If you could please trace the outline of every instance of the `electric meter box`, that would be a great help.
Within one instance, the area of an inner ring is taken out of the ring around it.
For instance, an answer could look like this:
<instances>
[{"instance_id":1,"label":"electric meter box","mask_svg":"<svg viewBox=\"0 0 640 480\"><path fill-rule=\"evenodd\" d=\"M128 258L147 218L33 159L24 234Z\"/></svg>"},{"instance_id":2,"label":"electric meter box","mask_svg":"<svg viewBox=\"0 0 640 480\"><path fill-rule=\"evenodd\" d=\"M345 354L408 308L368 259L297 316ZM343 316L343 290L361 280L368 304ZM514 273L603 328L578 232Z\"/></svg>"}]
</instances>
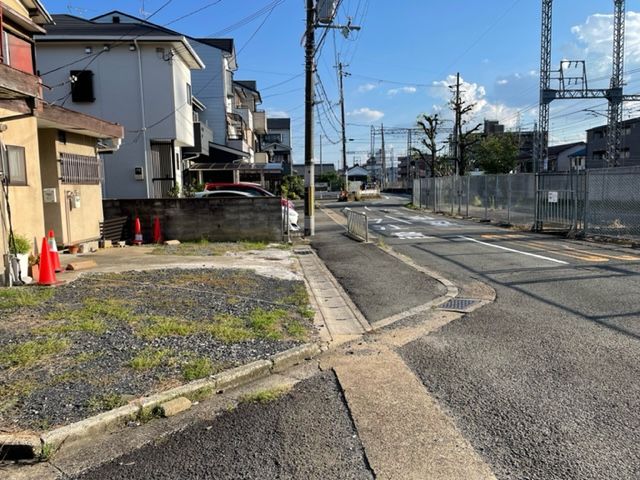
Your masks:
<instances>
[{"instance_id":1,"label":"electric meter box","mask_svg":"<svg viewBox=\"0 0 640 480\"><path fill-rule=\"evenodd\" d=\"M57 189L55 188L44 188L43 191L43 202L46 203L58 203L57 193Z\"/></svg>"},{"instance_id":2,"label":"electric meter box","mask_svg":"<svg viewBox=\"0 0 640 480\"><path fill-rule=\"evenodd\" d=\"M337 0L318 0L317 5L317 21L322 24L328 24L332 22L335 16L336 12L337 4Z\"/></svg>"},{"instance_id":3,"label":"electric meter box","mask_svg":"<svg viewBox=\"0 0 640 480\"><path fill-rule=\"evenodd\" d=\"M134 167L134 176L135 180L140 181L144 180L144 172L143 167Z\"/></svg>"}]
</instances>

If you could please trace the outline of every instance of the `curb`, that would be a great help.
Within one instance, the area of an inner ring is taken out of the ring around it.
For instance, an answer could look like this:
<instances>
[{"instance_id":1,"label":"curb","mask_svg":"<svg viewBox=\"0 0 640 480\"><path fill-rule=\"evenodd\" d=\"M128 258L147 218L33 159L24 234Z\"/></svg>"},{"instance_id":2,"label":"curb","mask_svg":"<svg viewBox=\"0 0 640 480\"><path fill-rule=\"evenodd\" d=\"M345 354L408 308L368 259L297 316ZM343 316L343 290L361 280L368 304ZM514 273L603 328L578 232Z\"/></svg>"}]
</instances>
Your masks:
<instances>
[{"instance_id":1,"label":"curb","mask_svg":"<svg viewBox=\"0 0 640 480\"><path fill-rule=\"evenodd\" d=\"M65 445L100 434L120 429L126 422L134 420L143 412L154 410L163 404L179 397L200 396L207 397L224 390L238 387L283 371L290 367L311 359L319 355L323 350L321 343L308 343L273 355L263 360L258 360L220 373L208 378L198 380L146 397L139 398L126 405L44 433L40 435L19 433L13 434L0 434L0 449L12 452L15 459L46 459Z\"/></svg>"}]
</instances>

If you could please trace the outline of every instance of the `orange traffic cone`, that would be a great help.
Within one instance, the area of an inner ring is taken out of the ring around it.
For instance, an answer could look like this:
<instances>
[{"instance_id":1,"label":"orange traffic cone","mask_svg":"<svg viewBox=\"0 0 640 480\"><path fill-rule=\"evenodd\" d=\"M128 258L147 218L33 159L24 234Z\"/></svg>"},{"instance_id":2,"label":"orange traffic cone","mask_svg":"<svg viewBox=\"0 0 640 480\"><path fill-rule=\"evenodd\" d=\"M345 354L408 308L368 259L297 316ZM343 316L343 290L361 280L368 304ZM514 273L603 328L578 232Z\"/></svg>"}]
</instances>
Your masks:
<instances>
[{"instance_id":1,"label":"orange traffic cone","mask_svg":"<svg viewBox=\"0 0 640 480\"><path fill-rule=\"evenodd\" d=\"M48 242L49 252L51 253L51 257L53 265L55 272L62 272L59 254L55 238L54 231L49 229L48 236Z\"/></svg>"},{"instance_id":2,"label":"orange traffic cone","mask_svg":"<svg viewBox=\"0 0 640 480\"><path fill-rule=\"evenodd\" d=\"M54 267L46 236L43 239L41 251L40 256L40 260L38 284L41 285L53 285L57 283L57 280L55 274Z\"/></svg>"},{"instance_id":3,"label":"orange traffic cone","mask_svg":"<svg viewBox=\"0 0 640 480\"><path fill-rule=\"evenodd\" d=\"M135 218L134 227L134 234L133 245L141 245L143 242L143 238L141 230L141 226L140 221L138 217Z\"/></svg>"},{"instance_id":4,"label":"orange traffic cone","mask_svg":"<svg viewBox=\"0 0 640 480\"><path fill-rule=\"evenodd\" d=\"M160 221L158 217L154 217L153 230L153 243L158 244L162 242L162 236L161 232Z\"/></svg>"}]
</instances>

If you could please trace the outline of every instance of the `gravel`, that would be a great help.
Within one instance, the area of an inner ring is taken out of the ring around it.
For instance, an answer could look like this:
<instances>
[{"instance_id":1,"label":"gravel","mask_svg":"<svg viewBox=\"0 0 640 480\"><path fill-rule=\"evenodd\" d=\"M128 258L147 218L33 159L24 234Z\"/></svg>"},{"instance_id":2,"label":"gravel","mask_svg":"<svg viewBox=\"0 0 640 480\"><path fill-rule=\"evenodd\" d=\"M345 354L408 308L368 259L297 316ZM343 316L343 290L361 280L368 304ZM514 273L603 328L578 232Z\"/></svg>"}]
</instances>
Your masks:
<instances>
[{"instance_id":1,"label":"gravel","mask_svg":"<svg viewBox=\"0 0 640 480\"><path fill-rule=\"evenodd\" d=\"M365 455L335 376L332 372L325 372L300 383L288 394L269 404L242 404L232 412L225 412L214 420L192 425L157 444L151 444L82 475L76 479L108 480L165 479L201 480L252 479L290 479L323 480L327 479L366 480L374 478L366 460Z\"/></svg>"},{"instance_id":2,"label":"gravel","mask_svg":"<svg viewBox=\"0 0 640 480\"><path fill-rule=\"evenodd\" d=\"M211 373L266 357L303 343L303 339L285 334L279 339L257 337L235 343L225 343L204 332L196 332L185 335L166 335L154 338L141 336L139 326L149 318L169 317L200 324L222 314L245 319L258 307L266 311L285 309L290 317L312 332L312 325L301 315L300 294L305 285L301 282L262 277L251 271L198 269L194 270L168 269L149 272L130 272L119 274L87 275L70 284L56 288L54 297L37 306L8 310L7 320L0 325L0 344L5 348L28 341L62 337L68 341L68 349L56 355L40 359L33 365L18 367L0 364L0 431L44 430L74 422L125 403L129 399L149 394L184 383L183 370L186 363L206 358L212 367ZM96 299L101 306L121 306L137 320L125 321L104 317L106 332L48 332L41 329L66 324L68 313L61 314L62 319L48 320L45 315L53 311L69 312L83 307L87 299ZM147 351L168 351L159 365L138 371L128 366L131 359ZM20 390L18 394L11 393L17 386Z\"/></svg>"}]
</instances>

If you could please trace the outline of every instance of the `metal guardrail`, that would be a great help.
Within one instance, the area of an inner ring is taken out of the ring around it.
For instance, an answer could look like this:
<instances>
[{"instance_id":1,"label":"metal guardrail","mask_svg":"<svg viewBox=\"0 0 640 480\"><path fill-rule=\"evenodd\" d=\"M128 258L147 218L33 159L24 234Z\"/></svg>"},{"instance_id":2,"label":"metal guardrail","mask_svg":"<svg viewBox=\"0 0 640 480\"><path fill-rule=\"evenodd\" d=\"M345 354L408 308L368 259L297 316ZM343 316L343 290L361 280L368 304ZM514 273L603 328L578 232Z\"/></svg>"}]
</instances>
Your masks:
<instances>
[{"instance_id":1,"label":"metal guardrail","mask_svg":"<svg viewBox=\"0 0 640 480\"><path fill-rule=\"evenodd\" d=\"M346 213L347 221L347 231L349 235L357 239L365 242L369 242L368 233L368 218L366 214L357 212L347 208L343 211Z\"/></svg>"}]
</instances>

